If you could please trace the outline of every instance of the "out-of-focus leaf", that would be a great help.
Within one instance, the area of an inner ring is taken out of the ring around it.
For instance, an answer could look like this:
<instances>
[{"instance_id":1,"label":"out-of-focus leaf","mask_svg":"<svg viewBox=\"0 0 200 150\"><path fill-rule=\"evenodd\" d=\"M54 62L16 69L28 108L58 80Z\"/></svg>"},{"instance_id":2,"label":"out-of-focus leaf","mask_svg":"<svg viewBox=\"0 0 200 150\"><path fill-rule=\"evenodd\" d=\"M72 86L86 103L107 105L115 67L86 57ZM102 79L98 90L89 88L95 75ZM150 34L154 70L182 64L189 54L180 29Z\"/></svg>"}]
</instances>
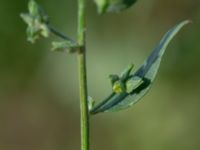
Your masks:
<instances>
[{"instance_id":1,"label":"out-of-focus leaf","mask_svg":"<svg viewBox=\"0 0 200 150\"><path fill-rule=\"evenodd\" d=\"M112 88L115 93L119 93L127 91L126 90L126 85L125 83L128 78L129 77L132 70L134 66L133 64L129 65L120 75L121 76L115 75L110 75L109 77L111 82Z\"/></svg>"},{"instance_id":2,"label":"out-of-focus leaf","mask_svg":"<svg viewBox=\"0 0 200 150\"><path fill-rule=\"evenodd\" d=\"M137 0L94 0L95 4L96 3L98 11L98 13L103 14L101 13L110 12L119 12L128 8L132 6Z\"/></svg>"},{"instance_id":3,"label":"out-of-focus leaf","mask_svg":"<svg viewBox=\"0 0 200 150\"><path fill-rule=\"evenodd\" d=\"M191 22L187 20L180 23L169 30L164 36L160 42L152 52L147 59L143 64L135 73L130 75L125 79L126 91L127 92L115 93L117 92L112 92L105 100L101 102L97 105L91 110L91 114L95 114L101 112L117 111L123 109L127 108L131 106L140 100L149 90L155 78L159 68L162 57L169 43L182 27Z\"/></svg>"},{"instance_id":4,"label":"out-of-focus leaf","mask_svg":"<svg viewBox=\"0 0 200 150\"><path fill-rule=\"evenodd\" d=\"M39 11L38 10L39 6L38 5L34 0L30 0L28 4L28 9L30 14L34 16L39 16Z\"/></svg>"}]
</instances>

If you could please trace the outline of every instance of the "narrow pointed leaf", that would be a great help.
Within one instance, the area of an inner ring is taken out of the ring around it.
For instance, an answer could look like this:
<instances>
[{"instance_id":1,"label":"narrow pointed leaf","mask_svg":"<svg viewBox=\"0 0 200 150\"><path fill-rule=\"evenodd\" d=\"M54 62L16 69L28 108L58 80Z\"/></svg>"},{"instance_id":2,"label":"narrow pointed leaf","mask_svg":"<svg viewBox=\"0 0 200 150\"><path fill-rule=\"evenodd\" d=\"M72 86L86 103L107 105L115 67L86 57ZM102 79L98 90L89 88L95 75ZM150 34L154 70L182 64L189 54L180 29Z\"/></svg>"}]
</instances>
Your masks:
<instances>
[{"instance_id":1,"label":"narrow pointed leaf","mask_svg":"<svg viewBox=\"0 0 200 150\"><path fill-rule=\"evenodd\" d=\"M130 74L133 69L134 65L132 64L131 64L121 73L120 77L122 81L125 81L130 75Z\"/></svg>"},{"instance_id":2,"label":"narrow pointed leaf","mask_svg":"<svg viewBox=\"0 0 200 150\"><path fill-rule=\"evenodd\" d=\"M152 52L147 59L143 64L135 73L131 75L125 85L130 84L134 84L132 85L128 85L129 87L128 91L123 93L118 94L114 94L109 98L111 99L107 99L99 104L98 107L93 107L95 108L91 110L92 115L100 112L104 112L117 111L127 108L131 106L140 100L149 90L157 74L160 64L163 55L169 43L182 27L191 22L187 20L180 23L169 30L164 36L160 42ZM136 79L139 81L134 81Z\"/></svg>"}]
</instances>

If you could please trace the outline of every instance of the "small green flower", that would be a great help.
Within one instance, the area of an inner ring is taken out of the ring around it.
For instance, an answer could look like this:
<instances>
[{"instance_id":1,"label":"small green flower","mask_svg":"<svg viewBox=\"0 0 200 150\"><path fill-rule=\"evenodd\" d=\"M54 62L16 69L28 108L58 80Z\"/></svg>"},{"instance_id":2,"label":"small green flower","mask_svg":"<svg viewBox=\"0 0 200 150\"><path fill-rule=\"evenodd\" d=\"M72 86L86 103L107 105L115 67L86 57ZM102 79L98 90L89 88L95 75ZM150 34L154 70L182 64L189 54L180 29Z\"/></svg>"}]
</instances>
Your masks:
<instances>
[{"instance_id":1,"label":"small green flower","mask_svg":"<svg viewBox=\"0 0 200 150\"><path fill-rule=\"evenodd\" d=\"M34 0L30 0L28 4L28 8L29 12L27 13L23 13L20 15L21 17L28 26L26 31L27 33L27 40L32 43L33 43L38 39L41 37L43 37L47 38L49 36L50 32L50 31L48 27L48 17L40 7Z\"/></svg>"},{"instance_id":2,"label":"small green flower","mask_svg":"<svg viewBox=\"0 0 200 150\"><path fill-rule=\"evenodd\" d=\"M125 92L126 90L125 84L121 81L120 80L116 82L115 82L113 86L113 91L117 94L119 94Z\"/></svg>"},{"instance_id":3,"label":"small green flower","mask_svg":"<svg viewBox=\"0 0 200 150\"><path fill-rule=\"evenodd\" d=\"M111 83L113 91L114 92L118 94L121 93L126 92L126 87L127 87L126 83L129 77L131 72L133 69L134 65L132 64L128 66L120 75L121 76L115 75L111 75L109 76Z\"/></svg>"}]
</instances>

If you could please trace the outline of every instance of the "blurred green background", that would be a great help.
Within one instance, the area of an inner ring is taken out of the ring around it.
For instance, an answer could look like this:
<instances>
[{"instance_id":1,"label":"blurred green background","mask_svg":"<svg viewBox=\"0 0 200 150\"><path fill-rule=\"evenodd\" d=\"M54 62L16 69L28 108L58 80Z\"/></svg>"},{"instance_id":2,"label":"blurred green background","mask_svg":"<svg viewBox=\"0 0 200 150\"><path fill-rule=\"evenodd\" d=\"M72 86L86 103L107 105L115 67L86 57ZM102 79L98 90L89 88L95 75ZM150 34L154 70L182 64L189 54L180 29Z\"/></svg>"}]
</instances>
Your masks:
<instances>
[{"instance_id":1,"label":"blurred green background","mask_svg":"<svg viewBox=\"0 0 200 150\"><path fill-rule=\"evenodd\" d=\"M170 45L162 62L160 71L149 94L145 96L141 102L129 109L116 113L101 114L91 118L91 144L92 150L189 150L200 150L200 109L200 66L200 0L169 0L165 1L155 0L139 0L135 6L125 12L118 14L108 14L100 16L96 13L96 9L92 0L88 0L87 23L87 44L88 52L87 56L89 93L94 99L101 100L112 90L108 80L108 75L112 73L119 73L129 64L133 62L136 66L140 65L167 30L178 22L188 18L193 20L193 24L185 27ZM0 0L0 150L79 150L80 145L79 130L79 98L76 56L57 52L50 52L50 45L49 41L55 38L41 40L33 45L27 42L25 32L26 25L22 21L19 16L20 12L27 11L27 0ZM77 13L76 0L37 0L49 14L52 24L56 26L61 30L74 38L76 37Z\"/></svg>"}]
</instances>

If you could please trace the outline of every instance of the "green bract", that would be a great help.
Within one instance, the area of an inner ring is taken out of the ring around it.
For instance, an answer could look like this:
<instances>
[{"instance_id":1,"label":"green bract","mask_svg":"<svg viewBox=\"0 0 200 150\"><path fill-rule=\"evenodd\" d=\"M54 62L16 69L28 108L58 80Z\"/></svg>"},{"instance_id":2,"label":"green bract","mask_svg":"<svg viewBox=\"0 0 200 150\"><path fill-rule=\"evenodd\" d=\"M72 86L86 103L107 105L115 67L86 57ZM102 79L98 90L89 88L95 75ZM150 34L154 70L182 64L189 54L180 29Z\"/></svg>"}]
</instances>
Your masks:
<instances>
[{"instance_id":1,"label":"green bract","mask_svg":"<svg viewBox=\"0 0 200 150\"><path fill-rule=\"evenodd\" d=\"M41 37L45 37L45 38L49 36L50 32L48 26L48 17L42 10L39 6L34 0L30 0L28 4L28 7L29 13L23 13L20 15L21 17L25 22L28 25L27 30L27 39L32 43L33 43L38 39Z\"/></svg>"},{"instance_id":2,"label":"green bract","mask_svg":"<svg viewBox=\"0 0 200 150\"><path fill-rule=\"evenodd\" d=\"M157 74L160 64L163 55L168 45L173 38L183 26L191 22L187 20L180 23L169 30L164 36L160 42L156 47L151 53L147 59L143 64L135 73L131 74L131 71L133 67L127 67L130 68L125 70L119 78L116 78L116 74L115 76L115 80L112 80L113 84L114 85L120 81L120 84L118 84L118 90L120 87L123 88L125 84L125 90L121 90L121 93L119 89L118 92L114 91L104 100L97 105L91 110L91 114L95 114L101 112L117 111L123 109L124 109L134 104L140 100L149 90Z\"/></svg>"},{"instance_id":3,"label":"green bract","mask_svg":"<svg viewBox=\"0 0 200 150\"><path fill-rule=\"evenodd\" d=\"M89 111L92 109L95 103L95 101L92 97L88 96L88 107Z\"/></svg>"},{"instance_id":4,"label":"green bract","mask_svg":"<svg viewBox=\"0 0 200 150\"><path fill-rule=\"evenodd\" d=\"M137 0L94 0L95 4L96 3L98 11L101 14L107 12L118 12L126 9L132 6L136 1Z\"/></svg>"},{"instance_id":5,"label":"green bract","mask_svg":"<svg viewBox=\"0 0 200 150\"><path fill-rule=\"evenodd\" d=\"M52 50L55 51L66 51L70 53L76 52L79 48L79 46L77 44L73 43L70 41L64 40L66 41L62 41L58 42L56 41L52 42Z\"/></svg>"}]
</instances>

